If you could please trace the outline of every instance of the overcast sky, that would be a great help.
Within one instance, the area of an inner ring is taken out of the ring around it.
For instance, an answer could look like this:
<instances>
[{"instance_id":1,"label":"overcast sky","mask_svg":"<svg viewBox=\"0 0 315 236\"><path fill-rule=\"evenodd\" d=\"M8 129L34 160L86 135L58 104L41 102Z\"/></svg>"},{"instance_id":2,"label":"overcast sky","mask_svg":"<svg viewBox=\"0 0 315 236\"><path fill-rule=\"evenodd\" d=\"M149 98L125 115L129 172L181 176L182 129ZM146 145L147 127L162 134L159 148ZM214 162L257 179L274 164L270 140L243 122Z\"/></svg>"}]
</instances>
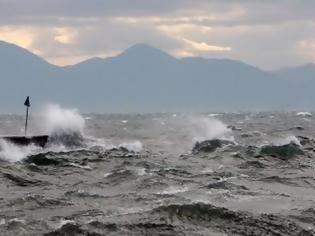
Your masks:
<instances>
[{"instance_id":1,"label":"overcast sky","mask_svg":"<svg viewBox=\"0 0 315 236\"><path fill-rule=\"evenodd\" d=\"M96 56L105 57L116 55L125 49L137 43L146 43L166 51L177 57L195 56L237 59L264 69L273 69L315 61L315 0L310 0L0 0L0 40L17 44L28 49L55 64L62 65L73 64L88 58Z\"/></svg>"}]
</instances>

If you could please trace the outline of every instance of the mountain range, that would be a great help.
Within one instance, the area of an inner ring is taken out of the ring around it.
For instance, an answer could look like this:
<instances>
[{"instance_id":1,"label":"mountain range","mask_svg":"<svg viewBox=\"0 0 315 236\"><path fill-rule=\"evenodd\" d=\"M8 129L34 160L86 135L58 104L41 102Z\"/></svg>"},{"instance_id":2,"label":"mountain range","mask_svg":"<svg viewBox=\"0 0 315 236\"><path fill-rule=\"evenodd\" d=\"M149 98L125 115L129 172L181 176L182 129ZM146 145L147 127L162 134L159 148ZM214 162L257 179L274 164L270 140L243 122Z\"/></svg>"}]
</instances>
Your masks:
<instances>
[{"instance_id":1,"label":"mountain range","mask_svg":"<svg viewBox=\"0 0 315 236\"><path fill-rule=\"evenodd\" d=\"M266 71L239 61L227 59L210 59L195 57L178 59L156 48L143 44L134 45L117 56L109 58L93 58L71 66L60 67L51 64L27 50L12 44L0 41L0 113L23 111L22 105L26 96L30 96L34 106L47 103L58 103L64 106L76 107L83 112L157 112L180 111L192 112L199 111L247 111L278 110L282 107L289 109L302 109L311 110L315 108L315 94L312 90L315 86L315 64L310 64L273 71Z\"/></svg>"}]
</instances>

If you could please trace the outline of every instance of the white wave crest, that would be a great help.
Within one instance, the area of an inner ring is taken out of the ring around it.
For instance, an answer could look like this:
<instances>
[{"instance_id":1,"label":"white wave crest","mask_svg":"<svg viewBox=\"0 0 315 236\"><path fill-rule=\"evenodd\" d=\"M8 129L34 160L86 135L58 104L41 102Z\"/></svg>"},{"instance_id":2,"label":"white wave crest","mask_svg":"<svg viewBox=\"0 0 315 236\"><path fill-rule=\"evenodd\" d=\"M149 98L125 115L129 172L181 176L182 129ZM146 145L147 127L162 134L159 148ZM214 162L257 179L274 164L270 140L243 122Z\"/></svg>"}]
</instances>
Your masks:
<instances>
[{"instance_id":1,"label":"white wave crest","mask_svg":"<svg viewBox=\"0 0 315 236\"><path fill-rule=\"evenodd\" d=\"M299 116L308 116L308 117L312 116L312 113L308 112L297 112L296 115Z\"/></svg>"},{"instance_id":2,"label":"white wave crest","mask_svg":"<svg viewBox=\"0 0 315 236\"><path fill-rule=\"evenodd\" d=\"M16 162L20 161L28 156L28 155L33 154L39 153L42 149L43 148L34 145L20 146L18 146L12 143L0 139L0 159L11 162Z\"/></svg>"},{"instance_id":3,"label":"white wave crest","mask_svg":"<svg viewBox=\"0 0 315 236\"><path fill-rule=\"evenodd\" d=\"M143 145L140 141L136 140L136 141L125 142L117 146L122 147L123 147L129 150L130 151L138 152L142 151L143 147Z\"/></svg>"},{"instance_id":4,"label":"white wave crest","mask_svg":"<svg viewBox=\"0 0 315 236\"><path fill-rule=\"evenodd\" d=\"M85 125L85 119L80 115L76 109L69 109L63 108L57 104L50 104L43 108L43 109L39 114L39 122L43 123L42 127L44 132L49 134L62 133L68 133L66 132L74 133L83 134Z\"/></svg>"},{"instance_id":5,"label":"white wave crest","mask_svg":"<svg viewBox=\"0 0 315 236\"><path fill-rule=\"evenodd\" d=\"M287 136L275 138L271 140L270 139L270 144L276 146L281 146L286 145L292 143L297 144L295 145L301 146L301 144L297 137L293 135L288 135L290 136Z\"/></svg>"},{"instance_id":6,"label":"white wave crest","mask_svg":"<svg viewBox=\"0 0 315 236\"><path fill-rule=\"evenodd\" d=\"M230 129L221 121L217 119L212 118L200 117L193 117L191 121L191 126L190 130L193 136L193 141L201 141L215 139L220 139L225 140L234 141L234 137L231 129Z\"/></svg>"}]
</instances>

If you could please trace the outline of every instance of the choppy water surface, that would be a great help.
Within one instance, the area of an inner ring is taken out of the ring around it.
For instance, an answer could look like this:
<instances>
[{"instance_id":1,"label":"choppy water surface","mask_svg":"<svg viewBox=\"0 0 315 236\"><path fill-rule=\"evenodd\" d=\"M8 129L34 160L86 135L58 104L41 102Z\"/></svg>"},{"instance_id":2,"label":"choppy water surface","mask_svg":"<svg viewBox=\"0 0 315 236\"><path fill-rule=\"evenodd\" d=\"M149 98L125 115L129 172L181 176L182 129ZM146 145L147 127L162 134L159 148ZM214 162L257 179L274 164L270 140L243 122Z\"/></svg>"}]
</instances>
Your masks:
<instances>
[{"instance_id":1,"label":"choppy water surface","mask_svg":"<svg viewBox=\"0 0 315 236\"><path fill-rule=\"evenodd\" d=\"M61 111L50 114L50 118L40 125L34 125L38 122L34 116L30 122L33 134L49 132L53 137L47 147L43 149L35 146L20 148L0 140L0 231L2 235L186 235L314 235L315 215L315 182L314 178L315 156L315 116L307 113L208 114L151 114L109 115L89 114L81 117L73 111ZM0 134L21 134L23 127L23 117L12 115L0 115ZM198 140L199 145L193 147Z\"/></svg>"}]
</instances>

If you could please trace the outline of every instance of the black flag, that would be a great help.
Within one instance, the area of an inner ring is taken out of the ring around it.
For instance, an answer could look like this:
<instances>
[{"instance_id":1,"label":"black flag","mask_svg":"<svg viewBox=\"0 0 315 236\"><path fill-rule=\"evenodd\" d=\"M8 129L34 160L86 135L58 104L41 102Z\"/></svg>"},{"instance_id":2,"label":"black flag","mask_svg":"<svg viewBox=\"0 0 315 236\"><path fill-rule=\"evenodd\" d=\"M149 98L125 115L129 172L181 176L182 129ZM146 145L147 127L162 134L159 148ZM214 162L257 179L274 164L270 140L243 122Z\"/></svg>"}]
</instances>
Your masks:
<instances>
[{"instance_id":1,"label":"black flag","mask_svg":"<svg viewBox=\"0 0 315 236\"><path fill-rule=\"evenodd\" d=\"M30 107L30 102L29 97L28 95L24 103L25 106Z\"/></svg>"}]
</instances>

